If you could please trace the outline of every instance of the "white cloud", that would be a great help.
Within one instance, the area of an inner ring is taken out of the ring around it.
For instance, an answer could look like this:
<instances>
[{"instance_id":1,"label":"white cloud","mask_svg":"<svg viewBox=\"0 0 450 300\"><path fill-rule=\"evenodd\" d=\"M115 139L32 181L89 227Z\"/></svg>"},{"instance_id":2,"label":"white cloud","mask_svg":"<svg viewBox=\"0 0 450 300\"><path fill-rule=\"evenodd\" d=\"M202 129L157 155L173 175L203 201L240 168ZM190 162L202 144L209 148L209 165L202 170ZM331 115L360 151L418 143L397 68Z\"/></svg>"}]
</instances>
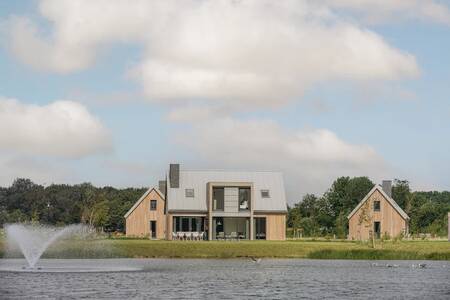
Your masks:
<instances>
[{"instance_id":1,"label":"white cloud","mask_svg":"<svg viewBox=\"0 0 450 300\"><path fill-rule=\"evenodd\" d=\"M11 17L9 23L10 50L20 61L39 70L61 73L77 72L93 66L99 53L114 42L142 47L142 59L125 73L140 83L147 98L167 104L173 109L166 118L171 121L194 121L192 131L179 141L198 152L198 159L211 166L280 169L285 172L289 188L309 192L323 192L335 177L343 175L384 175L388 170L382 158L370 146L347 143L328 130L322 129L289 130L269 121L240 121L225 118L233 111L276 107L303 96L304 91L321 82L344 80L360 85L414 77L420 72L414 56L390 45L380 35L358 23L360 19L348 21L348 11L370 22L381 22L392 18L448 22L448 8L436 1L404 0L393 1L375 0L333 0L315 1L305 0L181 1L41 0L38 11L50 27L39 26L26 17ZM108 131L81 105L71 102L58 102L42 107L22 104L11 100L1 100L0 104L11 109L6 114L0 105L0 148L21 153L79 157L110 149ZM138 171L135 166L118 163L115 167ZM13 127L17 134L8 134Z\"/></svg>"},{"instance_id":2,"label":"white cloud","mask_svg":"<svg viewBox=\"0 0 450 300\"><path fill-rule=\"evenodd\" d=\"M12 43L9 45L13 53L24 63L34 68L41 70L46 70L55 71L61 73L65 73L82 70L86 68L94 62L94 51L90 45L86 45L75 41L71 42L62 42L52 43L39 37L36 25L26 18L14 17L11 21L12 25L10 35L12 38Z\"/></svg>"},{"instance_id":3,"label":"white cloud","mask_svg":"<svg viewBox=\"0 0 450 300\"><path fill-rule=\"evenodd\" d=\"M370 176L377 179L387 178L390 168L371 146L348 143L341 139L332 131L325 129L308 129L297 131L286 129L271 121L263 121L259 120L243 121L231 119L220 119L215 121L210 120L206 123L200 123L194 126L191 131L178 136L177 142L191 149L195 154L196 165L203 164L208 167L222 168L226 166L231 169L270 170L276 170L283 171L290 201L298 201L300 195L307 192L322 193L328 188L333 180L339 176Z\"/></svg>"},{"instance_id":4,"label":"white cloud","mask_svg":"<svg viewBox=\"0 0 450 300\"><path fill-rule=\"evenodd\" d=\"M0 159L0 186L10 186L15 178L28 178L32 180L36 183L48 185L55 182L59 182L66 179L71 174L70 169L57 163L26 155L17 155L13 153L7 154L1 152Z\"/></svg>"},{"instance_id":5,"label":"white cloud","mask_svg":"<svg viewBox=\"0 0 450 300\"><path fill-rule=\"evenodd\" d=\"M187 105L185 106L181 106L171 110L167 115L167 120L174 122L191 122L195 123L211 119L221 118L227 116L233 108L229 107L220 106L194 105Z\"/></svg>"},{"instance_id":6,"label":"white cloud","mask_svg":"<svg viewBox=\"0 0 450 300\"><path fill-rule=\"evenodd\" d=\"M42 0L39 5L40 13L53 26L50 35L43 35L30 20L16 17L11 20L11 47L14 54L23 62L39 69L65 73L84 69L92 65L98 52L111 43L139 44L143 46L143 59L128 73L141 83L145 94L152 100L170 103L199 100L226 105L249 107L273 107L302 96L304 91L319 82L337 79L356 81L379 80L394 80L416 76L419 72L415 57L390 46L380 35L343 20L325 5L305 0L287 1L143 1L84 1Z\"/></svg>"},{"instance_id":7,"label":"white cloud","mask_svg":"<svg viewBox=\"0 0 450 300\"><path fill-rule=\"evenodd\" d=\"M100 152L110 151L112 146L109 132L100 121L83 106L76 102L63 100L54 102L43 106L22 103L14 99L0 98L0 152L12 152L16 154L26 154L52 156L72 158L77 158Z\"/></svg>"},{"instance_id":8,"label":"white cloud","mask_svg":"<svg viewBox=\"0 0 450 300\"><path fill-rule=\"evenodd\" d=\"M382 23L395 21L396 22L408 20L420 20L430 22L440 23L450 25L450 10L442 1L426 0L326 0L326 2L331 8L348 10L360 15L369 23Z\"/></svg>"}]
</instances>

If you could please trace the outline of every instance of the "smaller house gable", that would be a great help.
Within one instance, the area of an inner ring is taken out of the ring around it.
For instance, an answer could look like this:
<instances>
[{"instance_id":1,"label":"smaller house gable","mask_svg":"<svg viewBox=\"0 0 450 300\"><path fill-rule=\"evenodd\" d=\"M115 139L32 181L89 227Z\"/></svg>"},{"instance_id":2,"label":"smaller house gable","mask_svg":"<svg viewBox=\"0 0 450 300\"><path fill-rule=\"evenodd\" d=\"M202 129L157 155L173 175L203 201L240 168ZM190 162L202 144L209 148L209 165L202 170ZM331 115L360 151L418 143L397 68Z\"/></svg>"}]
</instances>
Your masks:
<instances>
[{"instance_id":1,"label":"smaller house gable","mask_svg":"<svg viewBox=\"0 0 450 300\"><path fill-rule=\"evenodd\" d=\"M165 198L163 194L159 189L152 187L153 188L149 188L136 202L124 216L126 218L133 212L148 195L154 190L161 198L161 199L165 200Z\"/></svg>"},{"instance_id":2,"label":"smaller house gable","mask_svg":"<svg viewBox=\"0 0 450 300\"><path fill-rule=\"evenodd\" d=\"M370 197L374 192L378 190L383 196L390 204L400 215L403 219L407 220L411 219L409 217L403 209L396 203L394 199L388 196L384 191L380 185L376 184L369 192L359 203L354 209L347 217L347 219L350 219L362 206Z\"/></svg>"}]
</instances>

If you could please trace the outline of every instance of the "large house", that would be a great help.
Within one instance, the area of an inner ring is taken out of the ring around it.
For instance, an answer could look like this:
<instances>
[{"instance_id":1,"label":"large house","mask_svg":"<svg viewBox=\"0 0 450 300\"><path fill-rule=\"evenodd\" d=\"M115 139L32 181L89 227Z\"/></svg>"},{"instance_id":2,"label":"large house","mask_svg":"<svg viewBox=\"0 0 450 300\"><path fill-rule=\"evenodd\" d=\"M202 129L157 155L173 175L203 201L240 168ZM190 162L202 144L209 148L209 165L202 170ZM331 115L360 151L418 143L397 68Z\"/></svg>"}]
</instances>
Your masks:
<instances>
[{"instance_id":1,"label":"large house","mask_svg":"<svg viewBox=\"0 0 450 300\"><path fill-rule=\"evenodd\" d=\"M383 236L395 237L402 234L404 235L408 234L408 225L409 217L395 201L392 197L392 186L391 181L385 180L381 186L377 184L370 191L347 217L349 221L349 233L348 238L354 240L367 240L372 237L379 238Z\"/></svg>"},{"instance_id":2,"label":"large house","mask_svg":"<svg viewBox=\"0 0 450 300\"><path fill-rule=\"evenodd\" d=\"M159 188L151 188L141 197L125 216L126 220L126 236L149 236L157 239L164 238L169 239L189 238L213 240L220 239L243 239L252 240L256 239L279 240L285 240L287 205L282 174L277 172L251 172L229 171L195 170L181 170L179 164L170 164L169 173L166 181L160 181Z\"/></svg>"}]
</instances>

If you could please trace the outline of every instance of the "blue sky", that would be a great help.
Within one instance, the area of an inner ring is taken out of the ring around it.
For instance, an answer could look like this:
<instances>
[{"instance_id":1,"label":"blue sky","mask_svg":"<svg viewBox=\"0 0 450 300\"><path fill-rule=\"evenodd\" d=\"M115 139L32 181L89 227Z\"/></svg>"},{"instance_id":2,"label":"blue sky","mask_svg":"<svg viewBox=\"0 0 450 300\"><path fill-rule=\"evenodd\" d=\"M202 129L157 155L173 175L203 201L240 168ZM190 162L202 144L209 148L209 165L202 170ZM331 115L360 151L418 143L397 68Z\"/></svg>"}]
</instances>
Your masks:
<instances>
[{"instance_id":1,"label":"blue sky","mask_svg":"<svg viewBox=\"0 0 450 300\"><path fill-rule=\"evenodd\" d=\"M88 1L75 8L67 1L5 1L0 4L1 47L0 52L0 151L1 186L9 185L16 177L29 177L39 183L63 182L74 183L88 181L101 185L126 186L150 186L163 176L169 162L179 162L186 168L255 169L276 169L284 172L290 202L296 201L306 192L323 193L336 176L368 176L376 182L388 178L408 179L416 190L450 190L450 16L448 3L435 1L436 9L426 15L420 1L386 3L366 0L364 6L352 7L351 1L326 1L320 5L306 1L282 2L279 7L270 10L265 3L200 2L192 1L168 3L166 8L144 1L123 7L112 1L110 9L100 16L101 2ZM138 11L144 12L134 20L126 19ZM224 13L224 19L218 21L215 16Z\"/></svg>"}]
</instances>

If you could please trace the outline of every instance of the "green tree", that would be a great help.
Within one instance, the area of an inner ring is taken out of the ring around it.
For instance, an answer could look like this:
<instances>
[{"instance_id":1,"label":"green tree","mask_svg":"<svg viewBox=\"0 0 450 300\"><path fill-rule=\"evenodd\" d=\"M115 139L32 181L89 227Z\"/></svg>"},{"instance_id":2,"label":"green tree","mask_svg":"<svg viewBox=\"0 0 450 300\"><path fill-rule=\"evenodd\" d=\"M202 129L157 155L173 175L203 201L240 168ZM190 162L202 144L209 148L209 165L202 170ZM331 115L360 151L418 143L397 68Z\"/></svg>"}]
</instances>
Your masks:
<instances>
[{"instance_id":1,"label":"green tree","mask_svg":"<svg viewBox=\"0 0 450 300\"><path fill-rule=\"evenodd\" d=\"M352 178L346 177L338 177L333 183L331 187L324 195L319 203L321 208L320 211L321 215L318 217L318 221L327 233L334 233L340 236L346 236L348 232L348 221L346 217L354 208L367 194L373 187L374 183L367 177L356 177Z\"/></svg>"},{"instance_id":2,"label":"green tree","mask_svg":"<svg viewBox=\"0 0 450 300\"><path fill-rule=\"evenodd\" d=\"M392 188L392 197L402 209L406 209L407 205L410 211L411 192L409 186L409 182L407 180L403 180L395 179L394 184Z\"/></svg>"}]
</instances>

